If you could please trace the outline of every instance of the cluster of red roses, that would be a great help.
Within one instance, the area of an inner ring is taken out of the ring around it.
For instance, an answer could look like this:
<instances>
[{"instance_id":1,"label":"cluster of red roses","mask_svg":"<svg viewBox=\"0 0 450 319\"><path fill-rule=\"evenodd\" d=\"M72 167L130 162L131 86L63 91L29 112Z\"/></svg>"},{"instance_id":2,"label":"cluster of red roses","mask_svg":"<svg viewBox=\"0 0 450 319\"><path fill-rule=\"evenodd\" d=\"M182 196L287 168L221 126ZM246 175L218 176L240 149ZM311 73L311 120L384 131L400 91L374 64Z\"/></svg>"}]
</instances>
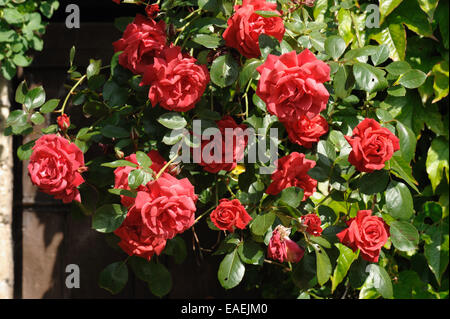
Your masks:
<instances>
[{"instance_id":1,"label":"cluster of red roses","mask_svg":"<svg viewBox=\"0 0 450 319\"><path fill-rule=\"evenodd\" d=\"M196 64L196 59L182 52L179 47L167 44L166 27L163 21L157 22L152 19L159 8L152 6L147 11L149 18L138 15L126 29L121 39L114 43L115 50L120 52L119 63L136 74L143 75L142 85L150 85L149 98L154 108L158 104L171 111L186 111L192 109L200 99L209 81L208 67ZM256 69L261 74L256 93L266 104L268 111L277 117L285 126L291 141L308 148L328 131L328 122L318 114L326 108L329 94L323 83L330 80L330 67L307 49L298 54L294 51L279 56L269 55L264 63ZM188 179L178 179L165 171L157 179L138 187L136 198L122 196L121 203L129 209L123 224L114 233L121 238L120 246L130 255L136 255L149 259L163 250L167 240L189 228L194 224L197 198L193 186ZM57 135L47 135L40 138L35 144L28 169L33 183L43 191L67 203L81 200L77 187L85 181L80 174L85 170L83 154L76 145ZM260 57L259 35L263 33L273 36L281 41L285 31L282 18L278 16L263 17L254 11L272 11L277 13L276 4L260 0L244 0L242 5L235 6L235 12L228 22L228 26L223 35L228 46L236 49L246 57ZM399 139L373 119L365 119L355 128L351 137L345 136L352 148L348 159L360 172L370 172L381 169L399 147ZM382 219L371 215L371 211L360 211L355 218L348 221L348 228L338 234L338 238L345 244L355 250L360 249L362 257L371 261L377 261L380 250L389 236L389 230ZM316 165L314 161L306 159L304 154L293 152L277 160L277 168L265 193L276 195L286 188L296 186L304 190L304 201L316 191L317 181L308 175L308 171ZM211 220L219 229L233 232L235 228L244 229L252 219L238 200L222 199L217 207L210 215ZM282 261L298 262L305 252L289 238L290 230L279 226L273 232L268 251L268 257ZM236 137L233 142L233 162L199 163L207 172L232 171L243 157L247 143L246 139ZM314 236L320 236L322 231L320 218L313 213L299 218L306 232ZM133 167L120 167L115 170L115 188L129 189L128 176ZM167 164L157 151L151 151L148 155L152 161L151 169L157 173ZM217 123L223 137L226 128L246 128L237 124L231 116L226 116ZM57 120L61 131L65 132L70 125L70 120L63 115ZM138 165L135 154L129 156L125 159ZM226 151L223 142L222 159Z\"/></svg>"},{"instance_id":2,"label":"cluster of red roses","mask_svg":"<svg viewBox=\"0 0 450 319\"><path fill-rule=\"evenodd\" d=\"M193 186L187 178L179 179L164 171L158 178L138 187L136 198L121 195L121 203L128 208L127 216L122 224L114 233L121 238L119 245L127 254L140 256L150 260L155 253L159 255L165 247L166 241L190 228L194 224L197 198ZM129 166L117 168L114 172L115 176L115 188L129 190L128 177L132 170L136 169ZM155 172L162 170L166 163L160 154L153 150L147 154L152 161L150 168ZM124 159L138 165L136 154L132 154Z\"/></svg>"}]
</instances>

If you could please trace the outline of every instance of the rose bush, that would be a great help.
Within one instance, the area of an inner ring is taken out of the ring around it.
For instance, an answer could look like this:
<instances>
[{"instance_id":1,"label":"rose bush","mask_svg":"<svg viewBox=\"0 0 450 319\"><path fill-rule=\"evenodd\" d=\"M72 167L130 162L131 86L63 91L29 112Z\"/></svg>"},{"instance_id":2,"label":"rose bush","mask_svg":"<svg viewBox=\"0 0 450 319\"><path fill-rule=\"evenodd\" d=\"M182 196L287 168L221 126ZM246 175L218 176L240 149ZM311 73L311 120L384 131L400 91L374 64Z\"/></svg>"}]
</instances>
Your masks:
<instances>
[{"instance_id":1,"label":"rose bush","mask_svg":"<svg viewBox=\"0 0 450 319\"><path fill-rule=\"evenodd\" d=\"M16 99L25 108L11 114L5 134L28 134L50 111L61 118L41 131L45 136L20 146L17 154L23 160L30 158L30 176L38 188L66 202L74 201L73 212L92 218L92 227L107 236L109 244L124 251L124 260L107 266L100 276L99 285L116 294L126 285L129 269L137 273L139 278L150 283L150 291L159 297L170 293L172 279L164 264L169 257L180 263L187 252L183 237L192 237L196 252L225 256L217 267L217 279L226 290L240 286L264 298L448 298L448 13L448 1L381 1L379 26L374 26L375 17L369 2L320 0L314 1L273 1L189 0L146 3L135 0L137 16L116 20L123 35L110 49L116 51L110 63L92 59L85 70L75 65L76 49L71 49L69 75L74 84L64 101L46 100L43 88L28 89L25 82L17 88ZM193 225L204 223L219 236L220 245L204 247ZM85 119L79 124L68 116L81 110ZM89 196L93 188L98 196ZM120 274L113 271L120 265Z\"/></svg>"}]
</instances>

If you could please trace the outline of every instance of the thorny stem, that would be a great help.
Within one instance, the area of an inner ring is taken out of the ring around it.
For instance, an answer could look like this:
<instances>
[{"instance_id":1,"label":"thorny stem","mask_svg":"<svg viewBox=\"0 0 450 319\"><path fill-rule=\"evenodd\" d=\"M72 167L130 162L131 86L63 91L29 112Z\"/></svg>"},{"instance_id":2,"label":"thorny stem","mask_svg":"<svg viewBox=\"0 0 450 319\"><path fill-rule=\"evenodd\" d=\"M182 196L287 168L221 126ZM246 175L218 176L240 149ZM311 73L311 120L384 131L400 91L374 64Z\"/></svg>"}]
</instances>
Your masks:
<instances>
[{"instance_id":1,"label":"thorny stem","mask_svg":"<svg viewBox=\"0 0 450 319\"><path fill-rule=\"evenodd\" d=\"M177 153L177 155L173 157L170 161L166 163L163 167L158 173L155 178L156 181L163 173L167 168L167 167L173 163L175 159L177 159L179 155Z\"/></svg>"},{"instance_id":2,"label":"thorny stem","mask_svg":"<svg viewBox=\"0 0 450 319\"><path fill-rule=\"evenodd\" d=\"M83 75L72 88L67 95L62 106L60 110L56 111L59 112L62 114L64 114L64 111L68 101L70 97L78 86L82 83L87 76L87 74Z\"/></svg>"},{"instance_id":3,"label":"thorny stem","mask_svg":"<svg viewBox=\"0 0 450 319\"><path fill-rule=\"evenodd\" d=\"M282 267L283 269L284 270L290 272L293 270L289 268L282 264L271 260L265 259L264 258L264 262L270 264L276 265Z\"/></svg>"}]
</instances>

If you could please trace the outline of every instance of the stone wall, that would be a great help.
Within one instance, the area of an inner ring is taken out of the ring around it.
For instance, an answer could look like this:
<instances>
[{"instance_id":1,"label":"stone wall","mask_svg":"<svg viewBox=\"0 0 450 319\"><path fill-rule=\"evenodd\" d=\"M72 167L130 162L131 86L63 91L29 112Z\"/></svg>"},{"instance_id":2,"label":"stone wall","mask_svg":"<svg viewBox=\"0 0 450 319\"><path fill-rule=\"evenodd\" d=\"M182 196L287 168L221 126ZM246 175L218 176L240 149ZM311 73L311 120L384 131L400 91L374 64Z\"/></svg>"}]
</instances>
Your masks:
<instances>
[{"instance_id":1,"label":"stone wall","mask_svg":"<svg viewBox=\"0 0 450 319\"><path fill-rule=\"evenodd\" d=\"M8 117L10 104L9 97L9 83L0 76L0 299L13 298L13 262L12 223L12 208L13 186L13 176L12 167L13 163L12 150L12 138L3 135L6 118Z\"/></svg>"}]
</instances>

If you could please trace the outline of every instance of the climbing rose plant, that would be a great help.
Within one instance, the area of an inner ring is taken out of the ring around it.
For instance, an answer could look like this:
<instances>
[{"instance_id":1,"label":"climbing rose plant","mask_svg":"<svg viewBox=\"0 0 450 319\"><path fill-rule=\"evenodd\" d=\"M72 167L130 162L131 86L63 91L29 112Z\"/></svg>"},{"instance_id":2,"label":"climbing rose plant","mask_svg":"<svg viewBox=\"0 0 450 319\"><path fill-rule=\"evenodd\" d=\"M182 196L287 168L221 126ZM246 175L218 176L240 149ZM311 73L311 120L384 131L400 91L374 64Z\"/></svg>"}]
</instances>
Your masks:
<instances>
[{"instance_id":1,"label":"climbing rose plant","mask_svg":"<svg viewBox=\"0 0 450 319\"><path fill-rule=\"evenodd\" d=\"M173 283L166 265L169 257L181 264L188 253L184 239L194 240L194 254L212 253L224 257L217 267L218 282L227 290L240 285L267 298L448 298L448 12L447 1L380 1L379 27L367 27L373 13L364 1L175 0L152 2L114 0L117 5L136 5L136 16L117 18L116 27L124 33L111 47L115 54L108 65L93 59L85 70L75 66L75 47L70 52L69 78L74 83L64 100L47 100L42 86L30 90L23 81L16 91L16 101L25 107L11 113L5 134L27 134L40 131L44 135L19 147L18 158L29 159L28 170L31 180L41 191L72 205L72 213L92 218L92 228L105 235L109 245L124 252L124 259L107 266L99 276L99 285L115 295L126 286L129 270L148 283L151 292L159 297L169 294ZM274 143L276 159L251 161L252 138L239 133L251 128L265 139L263 154ZM218 242L212 247L205 247L194 226L205 222L210 232L217 232ZM183 161L182 149L213 157L192 162ZM44 114L54 113L56 123L40 128ZM201 123L201 132L196 131L195 120ZM215 134L205 133L215 127Z\"/></svg>"}]
</instances>

